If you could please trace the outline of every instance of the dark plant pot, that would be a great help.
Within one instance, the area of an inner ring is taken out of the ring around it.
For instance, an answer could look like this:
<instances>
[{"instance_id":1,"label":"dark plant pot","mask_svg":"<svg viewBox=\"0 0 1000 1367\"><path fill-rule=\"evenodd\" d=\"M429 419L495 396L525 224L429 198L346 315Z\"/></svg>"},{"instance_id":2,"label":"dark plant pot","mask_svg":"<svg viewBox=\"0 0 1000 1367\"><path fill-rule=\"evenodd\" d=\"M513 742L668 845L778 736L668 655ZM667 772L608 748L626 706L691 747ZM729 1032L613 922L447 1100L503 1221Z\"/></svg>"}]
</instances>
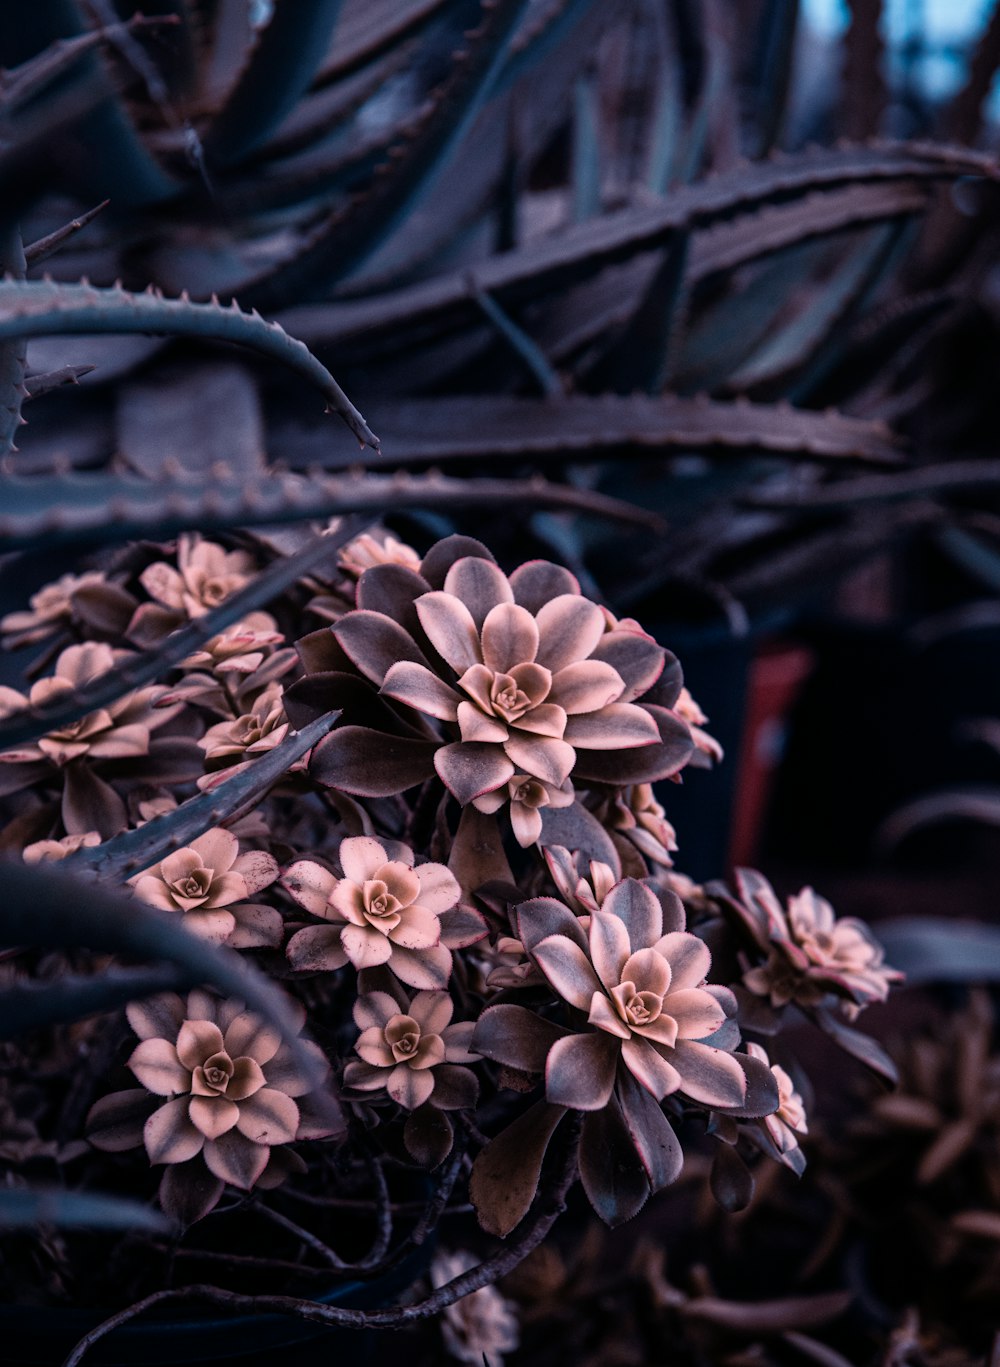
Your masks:
<instances>
[{"instance_id":1,"label":"dark plant pot","mask_svg":"<svg viewBox=\"0 0 1000 1367\"><path fill-rule=\"evenodd\" d=\"M179 1309L175 1314L150 1315L124 1325L94 1347L84 1360L95 1367L178 1367L182 1364L229 1364L233 1367L278 1367L329 1367L339 1352L346 1363L373 1358L372 1342L379 1332L320 1326L287 1316L269 1314L222 1317ZM59 1307L0 1305L0 1361L7 1367L59 1367L79 1339L107 1317L107 1311ZM430 1240L390 1273L369 1282L348 1281L313 1299L321 1303L345 1308L374 1309L385 1307L427 1271L433 1249Z\"/></svg>"},{"instance_id":2,"label":"dark plant pot","mask_svg":"<svg viewBox=\"0 0 1000 1367\"><path fill-rule=\"evenodd\" d=\"M782 724L781 707L788 707L790 695L783 691L779 701L769 687L761 694L762 673L756 666L767 641L785 622L774 616L751 623L748 632L738 636L725 624L697 626L658 622L647 626L656 639L677 655L683 668L685 684L708 717L707 731L722 744L724 761L710 770L687 768L681 785L667 782L658 785L658 795L677 831L680 849L675 857L678 869L699 882L728 875L735 830L743 833L739 850L746 853L748 832L755 840L761 814L745 809L744 795L755 796L746 783L756 784L762 776L760 770L743 777L747 731L766 715L778 729Z\"/></svg>"}]
</instances>

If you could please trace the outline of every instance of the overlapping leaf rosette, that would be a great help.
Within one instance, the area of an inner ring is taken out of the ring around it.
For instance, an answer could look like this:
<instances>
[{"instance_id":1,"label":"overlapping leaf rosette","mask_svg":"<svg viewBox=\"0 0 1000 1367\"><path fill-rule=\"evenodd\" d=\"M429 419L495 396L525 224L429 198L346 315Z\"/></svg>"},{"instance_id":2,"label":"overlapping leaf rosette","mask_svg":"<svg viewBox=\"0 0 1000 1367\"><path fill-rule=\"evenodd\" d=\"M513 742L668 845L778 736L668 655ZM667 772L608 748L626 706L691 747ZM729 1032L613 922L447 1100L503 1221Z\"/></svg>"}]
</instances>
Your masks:
<instances>
[{"instance_id":1,"label":"overlapping leaf rosette","mask_svg":"<svg viewBox=\"0 0 1000 1367\"><path fill-rule=\"evenodd\" d=\"M477 1160L472 1179L473 1198L485 1226L504 1234L524 1215L551 1136L568 1111L584 1112L580 1149L580 1177L592 1205L608 1223L618 1224L636 1214L651 1193L676 1179L683 1162L682 1149L663 1105L676 1117L693 1108L740 1119L769 1116L780 1105L776 1078L757 1057L736 1051L740 1041L734 996L726 987L708 983L712 955L704 942L685 928L684 906L674 894L628 877L616 883L586 916L554 898L534 898L516 908L517 928L525 954L538 969L548 990L540 993L531 983L532 1006L506 1000L485 1009L471 1040L474 1050L526 1079L543 1078L545 1096L492 1141Z\"/></svg>"},{"instance_id":2,"label":"overlapping leaf rosette","mask_svg":"<svg viewBox=\"0 0 1000 1367\"><path fill-rule=\"evenodd\" d=\"M737 979L734 984L739 1001L741 1018L762 1036L775 1035L791 1009L808 1016L840 1046L892 1082L897 1075L891 1062L874 1040L853 1027L865 1007L886 1000L893 985L903 980L903 974L886 963L883 948L869 926L855 917L838 917L829 902L808 886L789 898L785 906L767 879L754 869L737 869L734 892L714 883L708 890L735 937Z\"/></svg>"},{"instance_id":3,"label":"overlapping leaf rosette","mask_svg":"<svg viewBox=\"0 0 1000 1367\"><path fill-rule=\"evenodd\" d=\"M595 825L585 805L606 792L676 776L691 758L695 745L688 725L674 709L683 685L676 659L633 623L620 623L581 593L577 579L565 569L547 561L528 562L507 577L481 543L456 536L435 544L416 570L399 563L378 564L360 574L355 609L299 644L309 677L289 690L288 705L293 721L339 705L344 720L314 751L310 770L320 782L366 798L392 796L436 777L464 811L457 839L461 853L482 829L481 819L506 813L519 845L568 842L559 835Z\"/></svg>"},{"instance_id":4,"label":"overlapping leaf rosette","mask_svg":"<svg viewBox=\"0 0 1000 1367\"><path fill-rule=\"evenodd\" d=\"M219 1000L198 989L184 998L168 993L128 1006L128 1022L140 1040L126 1063L142 1087L109 1094L93 1105L86 1124L91 1144L108 1152L121 1152L144 1145L151 1165L165 1167L158 1194L164 1209L186 1224L203 1216L216 1205L227 1183L244 1190L277 1186L293 1172L304 1170L304 1162L290 1146L296 1140L322 1138L337 1128L306 1105L312 1084L277 1031L234 1000ZM303 1040L299 1047L311 1052L320 1068L328 1067L317 1046ZM298 1002L288 1002L302 1029L306 1012Z\"/></svg>"}]
</instances>

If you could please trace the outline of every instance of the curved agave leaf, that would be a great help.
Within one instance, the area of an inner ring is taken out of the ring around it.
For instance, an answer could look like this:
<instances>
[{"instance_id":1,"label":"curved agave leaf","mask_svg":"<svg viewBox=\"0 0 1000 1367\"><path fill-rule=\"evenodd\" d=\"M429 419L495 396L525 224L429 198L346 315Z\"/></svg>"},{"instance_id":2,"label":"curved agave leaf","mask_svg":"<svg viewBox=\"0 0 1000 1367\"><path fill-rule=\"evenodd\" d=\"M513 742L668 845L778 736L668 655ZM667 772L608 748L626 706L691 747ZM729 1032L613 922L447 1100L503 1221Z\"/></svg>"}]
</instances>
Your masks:
<instances>
[{"instance_id":1,"label":"curved agave leaf","mask_svg":"<svg viewBox=\"0 0 1000 1367\"><path fill-rule=\"evenodd\" d=\"M341 0L314 0L310 5L277 4L258 38L248 64L204 140L205 155L210 165L223 165L239 161L253 151L283 119L309 85L336 24L341 8Z\"/></svg>"},{"instance_id":2,"label":"curved agave leaf","mask_svg":"<svg viewBox=\"0 0 1000 1367\"><path fill-rule=\"evenodd\" d=\"M346 519L335 531L313 538L292 555L274 561L245 587L208 613L170 634L157 648L141 654L81 688L56 700L56 705L45 708L27 708L0 722L0 749L27 743L59 725L66 724L99 707L106 707L131 690L155 680L233 622L265 605L356 535L364 526L360 519Z\"/></svg>"},{"instance_id":3,"label":"curved agave leaf","mask_svg":"<svg viewBox=\"0 0 1000 1367\"><path fill-rule=\"evenodd\" d=\"M298 1039L298 1024L279 988L236 952L201 940L182 927L182 918L151 908L133 899L72 876L55 865L27 866L9 863L3 868L4 908L0 923L0 941L3 945L53 949L84 948L172 965L192 983L208 984L241 1001L278 1029L302 1071L320 1087L326 1074L314 1055Z\"/></svg>"},{"instance_id":4,"label":"curved agave leaf","mask_svg":"<svg viewBox=\"0 0 1000 1367\"><path fill-rule=\"evenodd\" d=\"M614 497L534 478L525 480L473 479L398 474L393 476L307 477L271 471L254 482L232 479L227 481L191 474L151 481L125 474L102 474L56 477L0 478L0 541L6 549L35 548L46 545L170 535L195 525L202 530L329 518L352 512L385 513L397 509L482 507L494 499L510 506L575 510L654 530L662 530L662 519L656 514ZM5 727L0 722L0 748Z\"/></svg>"},{"instance_id":5,"label":"curved agave leaf","mask_svg":"<svg viewBox=\"0 0 1000 1367\"><path fill-rule=\"evenodd\" d=\"M0 32L0 65L23 63L38 54L39 64L35 74L42 73L47 86L54 78L51 72L79 65L81 77L100 80L105 95L96 106L85 114L71 132L74 141L87 148L87 183L89 192L107 193L121 207L153 204L170 196L178 185L149 152L116 95L113 86L97 63L92 48L128 35L128 26L110 26L87 33L74 0L51 0L19 9L18 22L6 24ZM148 24L151 20L140 17L139 24ZM21 67L25 80L31 75Z\"/></svg>"},{"instance_id":6,"label":"curved agave leaf","mask_svg":"<svg viewBox=\"0 0 1000 1367\"><path fill-rule=\"evenodd\" d=\"M98 846L79 850L62 862L66 868L90 868L106 879L125 879L134 871L148 868L172 849L188 844L209 828L220 825L255 804L278 778L330 731L342 713L333 710L289 736L272 750L211 790L192 797L172 811L155 818L138 829L126 832Z\"/></svg>"},{"instance_id":7,"label":"curved agave leaf","mask_svg":"<svg viewBox=\"0 0 1000 1367\"><path fill-rule=\"evenodd\" d=\"M306 290L331 286L370 257L411 209L462 137L501 72L508 40L527 9L531 0L483 0L483 18L480 28L470 36L468 48L401 155L382 168L361 200L333 213L288 260L244 283L238 292L257 307L270 307Z\"/></svg>"},{"instance_id":8,"label":"curved agave leaf","mask_svg":"<svg viewBox=\"0 0 1000 1367\"><path fill-rule=\"evenodd\" d=\"M92 1015L115 1010L131 1002L163 991L181 991L197 983L190 976L175 968L132 970L106 970L93 977L67 975L51 981L7 984L0 999L0 1039L12 1039L27 1031L82 1019Z\"/></svg>"},{"instance_id":9,"label":"curved agave leaf","mask_svg":"<svg viewBox=\"0 0 1000 1367\"><path fill-rule=\"evenodd\" d=\"M172 1221L162 1213L138 1202L110 1194L85 1191L70 1191L57 1187L34 1187L22 1189L7 1189L0 1192L0 1229L37 1228L41 1226L117 1230L143 1230L154 1233L169 1233L173 1228Z\"/></svg>"},{"instance_id":10,"label":"curved agave leaf","mask_svg":"<svg viewBox=\"0 0 1000 1367\"><path fill-rule=\"evenodd\" d=\"M185 297L170 300L155 292L131 293L118 286L101 290L88 284L69 285L48 281L0 281L0 339L25 336L96 332L149 333L227 341L246 346L289 367L319 389L331 409L339 414L362 444L378 449L378 440L327 369L309 351L305 345L288 335L277 323L268 323L256 313L245 314L236 305L224 309L218 302L194 303Z\"/></svg>"},{"instance_id":11,"label":"curved agave leaf","mask_svg":"<svg viewBox=\"0 0 1000 1367\"><path fill-rule=\"evenodd\" d=\"M1000 926L950 918L918 917L902 917L878 923L878 936L889 962L904 972L908 983L958 983L965 984L1000 981Z\"/></svg>"},{"instance_id":12,"label":"curved agave leaf","mask_svg":"<svg viewBox=\"0 0 1000 1367\"><path fill-rule=\"evenodd\" d=\"M804 151L738 167L692 185L677 187L662 205L621 210L533 242L523 248L489 257L472 272L477 287L492 296L505 308L576 283L607 267L661 246L676 231L700 228L819 191L887 182L898 184L973 176L1000 177L996 162L989 156L941 144L875 142L869 144ZM469 290L469 271L465 268L368 299L296 308L282 315L283 323L308 340L334 345L363 340L366 346L383 331L401 345L400 331L408 324L466 324L476 308ZM845 226L842 205L837 205L840 226Z\"/></svg>"},{"instance_id":13,"label":"curved agave leaf","mask_svg":"<svg viewBox=\"0 0 1000 1367\"><path fill-rule=\"evenodd\" d=\"M0 454L5 454L14 448L14 438L22 421L21 412L22 402L27 393L24 385L27 348L26 338L21 334L0 342ZM26 263L20 232L16 225L7 225L0 230L0 275L23 281Z\"/></svg>"}]
</instances>

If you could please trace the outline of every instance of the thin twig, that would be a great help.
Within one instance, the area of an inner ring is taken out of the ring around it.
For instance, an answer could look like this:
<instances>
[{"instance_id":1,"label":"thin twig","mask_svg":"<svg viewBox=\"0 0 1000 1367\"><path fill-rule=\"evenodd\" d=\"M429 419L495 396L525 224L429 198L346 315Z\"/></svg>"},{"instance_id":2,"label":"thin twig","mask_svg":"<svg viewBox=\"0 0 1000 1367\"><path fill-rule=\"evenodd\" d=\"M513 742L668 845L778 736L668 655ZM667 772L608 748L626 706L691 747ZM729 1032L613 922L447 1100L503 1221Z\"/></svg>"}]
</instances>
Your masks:
<instances>
[{"instance_id":1,"label":"thin twig","mask_svg":"<svg viewBox=\"0 0 1000 1367\"><path fill-rule=\"evenodd\" d=\"M446 1283L420 1302L375 1312L336 1307L282 1295L257 1296L231 1292L207 1284L158 1291L109 1317L83 1337L65 1360L63 1367L78 1367L89 1350L115 1330L158 1305L198 1300L234 1314L280 1313L323 1325L363 1329L386 1329L403 1328L432 1317L464 1297L506 1276L542 1243L565 1207L566 1196L576 1177L578 1125L567 1131L563 1160L544 1191L540 1191L533 1208L534 1217L521 1237L504 1246L491 1258Z\"/></svg>"}]
</instances>

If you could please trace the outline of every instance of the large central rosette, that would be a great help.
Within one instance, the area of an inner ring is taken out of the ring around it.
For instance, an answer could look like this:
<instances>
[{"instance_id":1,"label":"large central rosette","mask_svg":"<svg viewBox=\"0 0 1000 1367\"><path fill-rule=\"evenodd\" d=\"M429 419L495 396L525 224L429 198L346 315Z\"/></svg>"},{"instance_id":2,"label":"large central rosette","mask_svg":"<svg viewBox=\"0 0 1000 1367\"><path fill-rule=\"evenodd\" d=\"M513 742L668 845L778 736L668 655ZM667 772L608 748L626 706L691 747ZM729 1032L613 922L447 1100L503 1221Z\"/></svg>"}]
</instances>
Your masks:
<instances>
[{"instance_id":1,"label":"large central rosette","mask_svg":"<svg viewBox=\"0 0 1000 1367\"><path fill-rule=\"evenodd\" d=\"M480 544L456 536L434 546L417 572L399 565L376 566L360 576L356 610L346 613L331 629L335 644L307 637L303 658L318 665L333 689L325 704L345 706L345 722L318 747L312 767L317 778L362 797L390 795L437 774L458 802L489 814L508 804L519 843L529 846L542 834L542 809L571 806L576 796L574 784L619 786L671 777L689 760L693 746L687 725L670 710L680 691L680 675L673 657L633 623L624 626L581 594L578 582L567 570L546 561L529 562L507 577ZM377 687L381 711L367 708L372 727L352 725L360 701L348 678L355 671Z\"/></svg>"}]
</instances>

